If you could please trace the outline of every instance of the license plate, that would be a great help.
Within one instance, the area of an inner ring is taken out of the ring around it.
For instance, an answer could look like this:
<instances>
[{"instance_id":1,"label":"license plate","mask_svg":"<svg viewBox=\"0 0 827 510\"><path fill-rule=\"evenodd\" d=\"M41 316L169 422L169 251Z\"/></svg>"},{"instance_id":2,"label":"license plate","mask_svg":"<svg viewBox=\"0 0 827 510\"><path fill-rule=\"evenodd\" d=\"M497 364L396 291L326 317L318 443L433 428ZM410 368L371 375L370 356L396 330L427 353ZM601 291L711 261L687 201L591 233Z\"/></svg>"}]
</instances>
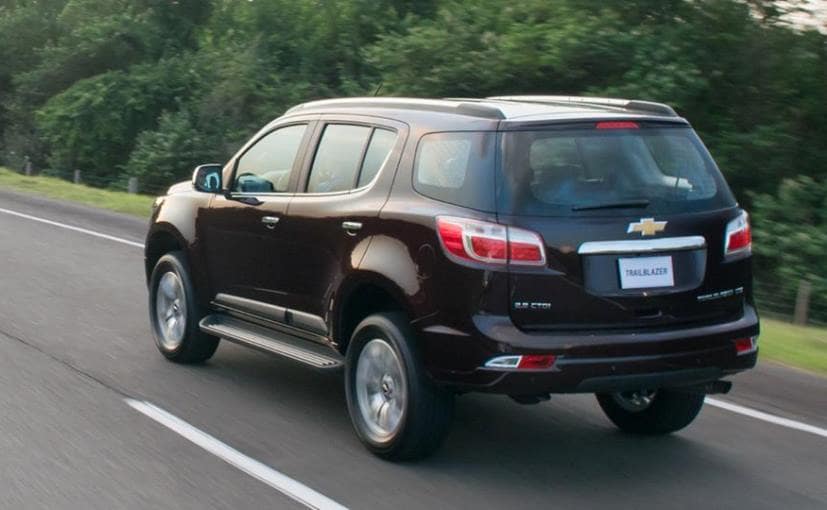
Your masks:
<instances>
[{"instance_id":1,"label":"license plate","mask_svg":"<svg viewBox=\"0 0 827 510\"><path fill-rule=\"evenodd\" d=\"M657 288L670 287L674 286L674 279L672 257L668 256L652 257L622 258L618 259L621 289Z\"/></svg>"}]
</instances>

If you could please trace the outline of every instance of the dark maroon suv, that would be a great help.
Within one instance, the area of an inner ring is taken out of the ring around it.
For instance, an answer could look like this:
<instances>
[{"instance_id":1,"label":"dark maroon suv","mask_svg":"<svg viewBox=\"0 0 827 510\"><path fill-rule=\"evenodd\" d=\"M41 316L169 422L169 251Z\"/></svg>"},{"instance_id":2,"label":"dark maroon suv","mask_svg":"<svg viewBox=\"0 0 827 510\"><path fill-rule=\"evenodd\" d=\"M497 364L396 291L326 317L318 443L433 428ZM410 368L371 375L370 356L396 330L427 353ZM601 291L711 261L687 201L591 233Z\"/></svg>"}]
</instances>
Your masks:
<instances>
[{"instance_id":1,"label":"dark maroon suv","mask_svg":"<svg viewBox=\"0 0 827 510\"><path fill-rule=\"evenodd\" d=\"M686 120L665 105L641 101L549 96L524 96L481 99L426 100L395 98L364 98L318 101L297 106L262 129L227 164L198 166L191 183L178 184L156 202L146 246L150 315L157 346L166 357L176 362L201 362L213 356L220 338L273 353L322 370L343 368L349 412L359 437L370 450L384 457L401 459L423 456L437 447L449 426L454 396L471 391L508 394L521 403L537 403L553 393L594 392L609 418L623 430L648 434L668 433L688 425L700 411L706 393L726 392L732 384L721 379L756 364L759 324L752 297L750 225L712 159Z\"/></svg>"}]
</instances>

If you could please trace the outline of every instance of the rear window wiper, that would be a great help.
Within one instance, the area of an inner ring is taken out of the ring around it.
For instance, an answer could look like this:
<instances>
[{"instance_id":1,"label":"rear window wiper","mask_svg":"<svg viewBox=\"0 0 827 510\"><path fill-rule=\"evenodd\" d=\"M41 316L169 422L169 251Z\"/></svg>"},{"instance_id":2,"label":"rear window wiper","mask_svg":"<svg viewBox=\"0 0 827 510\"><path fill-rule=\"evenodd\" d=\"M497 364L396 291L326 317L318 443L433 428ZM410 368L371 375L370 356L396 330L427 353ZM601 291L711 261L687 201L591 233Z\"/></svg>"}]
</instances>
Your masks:
<instances>
[{"instance_id":1,"label":"rear window wiper","mask_svg":"<svg viewBox=\"0 0 827 510\"><path fill-rule=\"evenodd\" d=\"M596 210L601 209L637 208L646 208L651 202L647 199L634 199L632 200L588 204L582 205L578 205L572 206L572 211Z\"/></svg>"}]
</instances>

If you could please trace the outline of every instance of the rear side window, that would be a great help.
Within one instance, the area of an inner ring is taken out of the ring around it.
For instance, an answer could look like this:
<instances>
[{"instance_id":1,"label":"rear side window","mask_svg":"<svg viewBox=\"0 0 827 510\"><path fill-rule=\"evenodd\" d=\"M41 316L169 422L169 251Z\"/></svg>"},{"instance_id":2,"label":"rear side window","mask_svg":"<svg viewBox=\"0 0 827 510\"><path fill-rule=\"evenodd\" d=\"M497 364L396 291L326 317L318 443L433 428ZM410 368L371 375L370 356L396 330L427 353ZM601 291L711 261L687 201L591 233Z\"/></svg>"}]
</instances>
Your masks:
<instances>
[{"instance_id":1,"label":"rear side window","mask_svg":"<svg viewBox=\"0 0 827 510\"><path fill-rule=\"evenodd\" d=\"M466 207L487 211L494 211L494 174L496 151L496 134L492 132L448 132L428 134L422 137L417 148L414 172L414 187L419 193L434 199Z\"/></svg>"},{"instance_id":2,"label":"rear side window","mask_svg":"<svg viewBox=\"0 0 827 510\"><path fill-rule=\"evenodd\" d=\"M357 185L357 189L370 183L384 165L388 158L395 143L397 136L395 132L389 130L376 128L373 132L365 156Z\"/></svg>"},{"instance_id":3,"label":"rear side window","mask_svg":"<svg viewBox=\"0 0 827 510\"><path fill-rule=\"evenodd\" d=\"M684 126L663 126L600 130L591 125L581 128L506 132L502 134L503 158L499 175L499 210L507 214L564 216L586 214L613 209L624 209L623 204L635 204L634 208L648 214L667 214L699 211L733 206L734 199L713 161L691 128Z\"/></svg>"},{"instance_id":4,"label":"rear side window","mask_svg":"<svg viewBox=\"0 0 827 510\"><path fill-rule=\"evenodd\" d=\"M307 186L307 193L321 193L346 191L369 184L385 163L396 140L396 133L389 130L364 126L337 124L331 124L326 126L316 151Z\"/></svg>"}]
</instances>

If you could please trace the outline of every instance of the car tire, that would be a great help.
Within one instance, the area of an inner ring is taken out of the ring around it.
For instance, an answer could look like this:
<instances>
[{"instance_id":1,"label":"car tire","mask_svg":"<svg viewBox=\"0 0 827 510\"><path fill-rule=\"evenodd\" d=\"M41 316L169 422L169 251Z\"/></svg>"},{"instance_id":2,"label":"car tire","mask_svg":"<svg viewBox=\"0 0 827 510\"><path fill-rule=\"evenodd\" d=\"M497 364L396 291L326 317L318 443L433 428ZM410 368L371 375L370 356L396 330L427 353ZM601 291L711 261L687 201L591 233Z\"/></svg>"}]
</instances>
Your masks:
<instances>
[{"instance_id":1,"label":"car tire","mask_svg":"<svg viewBox=\"0 0 827 510\"><path fill-rule=\"evenodd\" d=\"M599 404L609 419L619 428L624 431L637 434L652 435L667 434L682 429L691 423L699 413L704 403L705 395L698 393L685 392L665 389L660 389L655 392L647 406L636 409L631 405L627 405L622 393L596 394Z\"/></svg>"},{"instance_id":2,"label":"car tire","mask_svg":"<svg viewBox=\"0 0 827 510\"><path fill-rule=\"evenodd\" d=\"M437 449L447 433L452 419L454 394L433 384L427 377L415 350L414 335L404 315L399 313L379 313L365 318L355 329L348 347L345 366L345 381L348 410L358 437L369 450L380 457L390 460L412 460L425 457Z\"/></svg>"},{"instance_id":3,"label":"car tire","mask_svg":"<svg viewBox=\"0 0 827 510\"><path fill-rule=\"evenodd\" d=\"M206 314L199 305L186 260L182 252L165 253L157 262L150 277L149 288L149 309L150 321L156 345L161 353L169 360L180 363L199 363L208 360L215 352L219 342L219 338L203 333L199 327L199 322Z\"/></svg>"}]
</instances>

